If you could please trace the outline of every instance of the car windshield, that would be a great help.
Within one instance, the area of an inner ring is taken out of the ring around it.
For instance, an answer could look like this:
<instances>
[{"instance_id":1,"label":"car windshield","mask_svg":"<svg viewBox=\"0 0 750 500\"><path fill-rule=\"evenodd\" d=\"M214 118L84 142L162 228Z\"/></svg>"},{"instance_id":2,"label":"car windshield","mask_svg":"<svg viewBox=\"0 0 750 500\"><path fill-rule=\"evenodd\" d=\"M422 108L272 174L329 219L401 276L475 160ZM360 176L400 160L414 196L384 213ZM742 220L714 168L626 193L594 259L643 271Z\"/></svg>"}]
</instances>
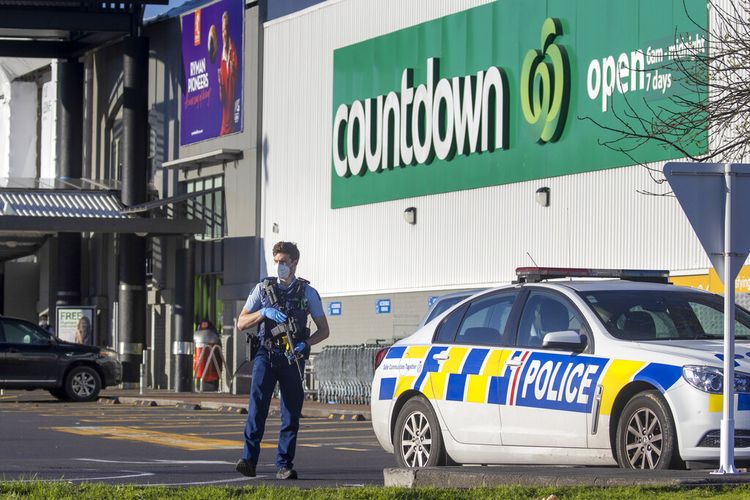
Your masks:
<instances>
[{"instance_id":1,"label":"car windshield","mask_svg":"<svg viewBox=\"0 0 750 500\"><path fill-rule=\"evenodd\" d=\"M619 339L635 341L664 340L723 339L723 298L717 295L676 289L669 291L648 291L618 290L584 291L578 292L595 312L610 334ZM742 308L736 307L735 336L736 340L750 340L750 314Z\"/></svg>"}]
</instances>

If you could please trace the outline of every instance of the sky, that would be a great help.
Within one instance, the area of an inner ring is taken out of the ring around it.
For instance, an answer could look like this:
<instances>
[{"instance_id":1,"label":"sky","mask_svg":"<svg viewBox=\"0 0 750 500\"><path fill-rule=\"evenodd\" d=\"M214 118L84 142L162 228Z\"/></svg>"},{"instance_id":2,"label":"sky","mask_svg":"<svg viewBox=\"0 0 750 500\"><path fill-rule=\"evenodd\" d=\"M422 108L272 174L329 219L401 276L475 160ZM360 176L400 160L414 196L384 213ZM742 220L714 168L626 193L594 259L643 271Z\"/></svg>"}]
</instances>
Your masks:
<instances>
[{"instance_id":1,"label":"sky","mask_svg":"<svg viewBox=\"0 0 750 500\"><path fill-rule=\"evenodd\" d=\"M145 9L144 20L147 20L157 16L175 7L183 4L187 0L169 0L169 3L164 5L147 5Z\"/></svg>"}]
</instances>

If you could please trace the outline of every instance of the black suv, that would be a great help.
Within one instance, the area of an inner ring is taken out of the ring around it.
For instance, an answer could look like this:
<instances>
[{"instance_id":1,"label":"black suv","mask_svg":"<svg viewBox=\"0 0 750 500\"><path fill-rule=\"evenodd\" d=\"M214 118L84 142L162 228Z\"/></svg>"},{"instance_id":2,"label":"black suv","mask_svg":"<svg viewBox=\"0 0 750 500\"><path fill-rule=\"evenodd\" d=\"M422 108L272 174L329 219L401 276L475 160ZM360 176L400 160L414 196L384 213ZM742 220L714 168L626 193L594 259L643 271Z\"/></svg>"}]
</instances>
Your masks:
<instances>
[{"instance_id":1,"label":"black suv","mask_svg":"<svg viewBox=\"0 0 750 500\"><path fill-rule=\"evenodd\" d=\"M57 399L75 401L90 401L96 399L101 389L121 382L122 368L116 352L109 349L66 342L46 332L32 323L19 319L3 317L0 320L0 389L46 389Z\"/></svg>"}]
</instances>

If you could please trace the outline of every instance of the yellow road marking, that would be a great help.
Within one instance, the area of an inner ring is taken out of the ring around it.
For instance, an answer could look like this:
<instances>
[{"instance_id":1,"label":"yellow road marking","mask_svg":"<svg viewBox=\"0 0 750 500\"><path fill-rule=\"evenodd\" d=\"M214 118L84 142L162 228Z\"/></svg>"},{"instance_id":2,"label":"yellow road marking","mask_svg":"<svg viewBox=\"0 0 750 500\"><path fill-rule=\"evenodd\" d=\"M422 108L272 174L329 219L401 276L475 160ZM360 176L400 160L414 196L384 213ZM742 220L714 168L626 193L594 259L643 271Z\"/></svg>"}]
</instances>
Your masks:
<instances>
[{"instance_id":1,"label":"yellow road marking","mask_svg":"<svg viewBox=\"0 0 750 500\"><path fill-rule=\"evenodd\" d=\"M160 432L130 427L100 426L81 426L77 427L52 427L53 430L84 436L95 436L110 439L142 442L194 451L203 450L232 449L242 449L243 443L233 440L208 439L180 434ZM260 448L269 448L276 447L275 444L263 443Z\"/></svg>"},{"instance_id":2,"label":"yellow road marking","mask_svg":"<svg viewBox=\"0 0 750 500\"><path fill-rule=\"evenodd\" d=\"M299 444L298 446L302 447L319 448L323 446L320 444Z\"/></svg>"},{"instance_id":3,"label":"yellow road marking","mask_svg":"<svg viewBox=\"0 0 750 500\"><path fill-rule=\"evenodd\" d=\"M337 450L346 451L351 451L360 452L369 451L366 449L353 448L343 447L336 447L333 449Z\"/></svg>"}]
</instances>

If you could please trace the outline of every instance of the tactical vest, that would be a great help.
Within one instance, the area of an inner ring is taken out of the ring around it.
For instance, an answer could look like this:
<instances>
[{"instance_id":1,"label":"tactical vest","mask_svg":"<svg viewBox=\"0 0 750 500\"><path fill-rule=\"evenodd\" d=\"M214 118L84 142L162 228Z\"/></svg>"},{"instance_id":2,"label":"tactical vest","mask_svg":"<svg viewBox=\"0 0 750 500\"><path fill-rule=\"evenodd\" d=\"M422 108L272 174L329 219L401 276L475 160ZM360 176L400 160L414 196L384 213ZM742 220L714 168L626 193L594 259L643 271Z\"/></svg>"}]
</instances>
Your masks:
<instances>
[{"instance_id":1,"label":"tactical vest","mask_svg":"<svg viewBox=\"0 0 750 500\"><path fill-rule=\"evenodd\" d=\"M287 289L281 289L278 285L277 277L267 277L262 280L261 295L261 307L276 307L295 323L297 332L293 339L295 343L305 340L310 337L310 330L306 327L309 310L305 294L309 281L297 277L293 285ZM273 339L270 332L278 323L265 317L264 320L259 327L258 334L262 342ZM270 299L265 292L265 285L272 285L280 303L275 305L271 303Z\"/></svg>"}]
</instances>

